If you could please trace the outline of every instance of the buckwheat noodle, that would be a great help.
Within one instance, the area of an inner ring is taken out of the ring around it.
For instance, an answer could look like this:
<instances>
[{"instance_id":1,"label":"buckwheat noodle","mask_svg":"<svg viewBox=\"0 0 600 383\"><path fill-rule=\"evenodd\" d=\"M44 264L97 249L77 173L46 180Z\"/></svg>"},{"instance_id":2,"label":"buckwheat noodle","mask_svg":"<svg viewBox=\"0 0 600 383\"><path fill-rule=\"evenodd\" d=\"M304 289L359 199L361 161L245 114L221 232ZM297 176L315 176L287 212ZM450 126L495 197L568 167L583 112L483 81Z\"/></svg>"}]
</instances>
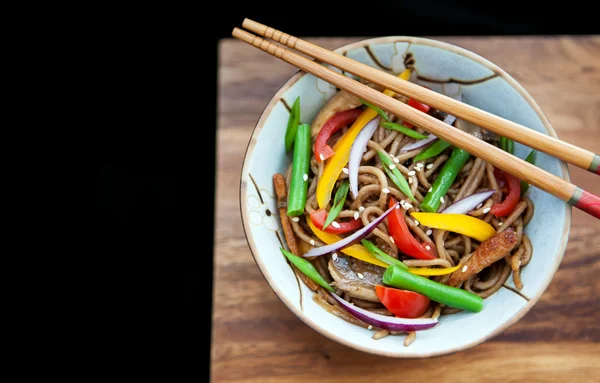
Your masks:
<instances>
[{"instance_id":1,"label":"buckwheat noodle","mask_svg":"<svg viewBox=\"0 0 600 383\"><path fill-rule=\"evenodd\" d=\"M434 157L415 163L411 160L422 150L418 149L403 153L399 149L415 140L398 131L387 129L380 125L369 142L358 169L359 192L355 199L349 193L344 207L339 215L340 218L353 217L357 212L365 226L380 215L387 209L390 196L399 201L407 198L395 185L383 170L383 166L376 153L377 150L384 150L397 159L397 167L408 181L416 200L407 211L411 213L417 210L450 154L452 147ZM516 287L522 289L521 269L530 262L533 252L531 241L523 231L534 214L534 203L526 196L521 198L516 208L509 216L498 219L489 210L493 204L502 200L502 189L494 175L494 167L481 159L471 156L444 197L438 213L453 202L483 190L495 190L494 194L469 214L491 224L499 233L512 226L517 234L517 245L502 258L465 281L460 287L485 299L497 292L512 274ZM436 247L439 258L431 260L414 259L399 252L397 247L390 239L386 219L366 238L388 254L403 261L408 267L452 267L469 257L480 243L473 238L443 230L432 229L418 225L410 215L404 214L405 220L413 235L419 240ZM355 325L367 328L371 326L346 312L322 287L317 287L312 299L329 312ZM316 187L325 167L312 156L310 167L311 171L304 215L308 215L319 208L316 198ZM302 217L297 221L289 219L294 232L306 248L325 245L312 232ZM348 301L367 310L385 315L393 315L380 303L353 298L337 287L335 292ZM310 262L328 282L334 281L327 266L332 255L318 256ZM437 317L455 313L461 310L444 306L432 301L429 308L422 317ZM370 328L374 331L373 340L400 333L377 328ZM347 127L334 134L328 142L331 147L346 132ZM403 342L407 347L416 339L416 332L409 332ZM446 283L451 275L429 277L439 283ZM284 174L289 189L291 170L291 163ZM338 179L338 184L349 176L342 171ZM415 131L426 134L422 129L415 127ZM391 121L397 121L396 117L389 115ZM383 192L386 187L390 193Z\"/></svg>"}]
</instances>

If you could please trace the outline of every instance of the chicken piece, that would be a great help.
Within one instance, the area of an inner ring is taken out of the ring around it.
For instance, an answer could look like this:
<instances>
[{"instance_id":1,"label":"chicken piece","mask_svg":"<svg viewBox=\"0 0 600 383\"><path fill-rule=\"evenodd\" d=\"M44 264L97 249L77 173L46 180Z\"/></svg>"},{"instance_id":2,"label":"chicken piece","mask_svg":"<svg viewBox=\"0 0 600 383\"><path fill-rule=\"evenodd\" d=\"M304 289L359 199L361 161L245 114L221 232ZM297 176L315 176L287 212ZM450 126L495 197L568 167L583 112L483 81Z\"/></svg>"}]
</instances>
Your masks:
<instances>
[{"instance_id":1,"label":"chicken piece","mask_svg":"<svg viewBox=\"0 0 600 383\"><path fill-rule=\"evenodd\" d=\"M381 267L353 258L338 255L336 260L331 259L328 265L329 271L335 282L335 286L346 292L352 297L373 302L380 302L375 293L375 286L383 284L382 278L385 270Z\"/></svg>"},{"instance_id":2,"label":"chicken piece","mask_svg":"<svg viewBox=\"0 0 600 383\"><path fill-rule=\"evenodd\" d=\"M517 235L513 227L506 230L493 236L480 244L474 252L465 262L460 264L458 270L452 273L447 283L450 286L457 287L472 276L504 257L513 249L517 241Z\"/></svg>"}]
</instances>

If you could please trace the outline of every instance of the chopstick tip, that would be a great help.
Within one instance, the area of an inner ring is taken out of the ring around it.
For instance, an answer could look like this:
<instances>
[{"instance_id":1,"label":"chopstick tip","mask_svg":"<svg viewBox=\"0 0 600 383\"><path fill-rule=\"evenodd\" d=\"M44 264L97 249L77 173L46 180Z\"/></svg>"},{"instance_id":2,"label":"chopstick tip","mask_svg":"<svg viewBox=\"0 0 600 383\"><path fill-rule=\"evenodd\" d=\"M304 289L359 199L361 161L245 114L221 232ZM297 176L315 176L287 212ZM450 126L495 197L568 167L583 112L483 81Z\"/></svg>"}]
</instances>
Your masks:
<instances>
[{"instance_id":1,"label":"chopstick tip","mask_svg":"<svg viewBox=\"0 0 600 383\"><path fill-rule=\"evenodd\" d=\"M237 27L235 27L232 32L232 36L249 44L253 45L257 42L260 42L261 40L260 38L244 30Z\"/></svg>"},{"instance_id":2,"label":"chopstick tip","mask_svg":"<svg viewBox=\"0 0 600 383\"><path fill-rule=\"evenodd\" d=\"M252 20L246 17L242 23L243 28L262 36L265 36L265 34L268 28L267 26Z\"/></svg>"},{"instance_id":3,"label":"chopstick tip","mask_svg":"<svg viewBox=\"0 0 600 383\"><path fill-rule=\"evenodd\" d=\"M232 36L237 38L241 38L241 35L242 37L244 31L237 27L234 27L231 34L232 34Z\"/></svg>"}]
</instances>

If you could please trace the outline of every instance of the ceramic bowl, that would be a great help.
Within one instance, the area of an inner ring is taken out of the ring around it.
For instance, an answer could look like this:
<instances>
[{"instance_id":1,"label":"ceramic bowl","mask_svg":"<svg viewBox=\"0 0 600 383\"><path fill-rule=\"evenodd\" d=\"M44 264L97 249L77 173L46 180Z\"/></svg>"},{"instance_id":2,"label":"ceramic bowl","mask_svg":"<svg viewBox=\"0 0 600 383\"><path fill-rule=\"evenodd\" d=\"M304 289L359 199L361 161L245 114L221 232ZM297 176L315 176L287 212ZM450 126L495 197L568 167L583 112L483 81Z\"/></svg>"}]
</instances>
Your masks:
<instances>
[{"instance_id":1,"label":"ceramic bowl","mask_svg":"<svg viewBox=\"0 0 600 383\"><path fill-rule=\"evenodd\" d=\"M283 142L290 106L297 96L301 96L301 121L310 122L325 103L337 90L334 86L309 74L299 71L288 80L271 99L260 117L247 146L240 182L240 206L246 238L257 265L272 289L289 309L309 326L330 339L364 352L392 357L407 358L431 357L457 352L477 345L497 335L523 317L539 299L551 281L562 259L567 243L571 219L571 206L532 186L529 193L535 204L535 215L524 231L532 241L534 252L532 260L522 271L523 290L517 291L511 277L500 290L485 300L483 310L478 313L463 312L441 317L439 325L431 329L419 332L415 341L406 348L403 344L403 336L390 336L377 340L372 339L373 331L350 324L324 310L312 300L312 291L298 281L279 249L285 239L278 220L276 200L271 178L275 172L284 172L292 157L285 152ZM360 41L338 48L335 52L396 75L405 69L405 63L415 67L419 83L450 96L462 91L465 102L548 135L556 137L556 133L538 105L519 83L498 66L477 54L457 46L431 39L401 36L388 36ZM565 163L543 153L538 153L536 166L569 181L568 169ZM515 154L524 159L529 149L515 142Z\"/></svg>"}]
</instances>

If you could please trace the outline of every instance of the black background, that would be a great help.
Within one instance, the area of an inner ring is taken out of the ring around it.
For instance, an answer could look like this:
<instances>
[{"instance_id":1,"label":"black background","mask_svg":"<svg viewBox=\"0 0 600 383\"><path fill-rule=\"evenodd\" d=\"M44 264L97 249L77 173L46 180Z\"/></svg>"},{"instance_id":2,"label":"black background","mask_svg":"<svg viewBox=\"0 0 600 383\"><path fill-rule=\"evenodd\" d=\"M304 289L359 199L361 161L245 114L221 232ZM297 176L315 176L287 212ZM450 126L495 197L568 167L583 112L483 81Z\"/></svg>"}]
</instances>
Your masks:
<instances>
[{"instance_id":1,"label":"black background","mask_svg":"<svg viewBox=\"0 0 600 383\"><path fill-rule=\"evenodd\" d=\"M180 126L146 132L141 127L136 145L116 145L97 159L96 202L100 225L111 228L108 236L127 239L132 248L169 249L164 258L176 256L184 270L184 319L190 326L185 339L195 363L205 363L206 373L198 377L204 382L208 374L210 348L212 275L214 205L207 201L214 201L214 152L217 100L217 44L220 39L230 37L232 28L241 26L243 19L247 17L299 37L327 36L338 37L395 35L432 36L465 35L534 35L597 34L599 29L593 11L580 3L558 3L498 2L456 3L438 0L416 1L340 2L329 5L323 1L239 3L198 5L198 9L181 9L169 14L178 48L202 53L175 53L174 57L192 61L187 63L172 62L169 70L189 70L189 76L182 88L187 100L176 109L188 117ZM160 17L152 21L165 28ZM141 30L138 38L143 39L144 34ZM197 74L201 67L202 75Z\"/></svg>"}]
</instances>

